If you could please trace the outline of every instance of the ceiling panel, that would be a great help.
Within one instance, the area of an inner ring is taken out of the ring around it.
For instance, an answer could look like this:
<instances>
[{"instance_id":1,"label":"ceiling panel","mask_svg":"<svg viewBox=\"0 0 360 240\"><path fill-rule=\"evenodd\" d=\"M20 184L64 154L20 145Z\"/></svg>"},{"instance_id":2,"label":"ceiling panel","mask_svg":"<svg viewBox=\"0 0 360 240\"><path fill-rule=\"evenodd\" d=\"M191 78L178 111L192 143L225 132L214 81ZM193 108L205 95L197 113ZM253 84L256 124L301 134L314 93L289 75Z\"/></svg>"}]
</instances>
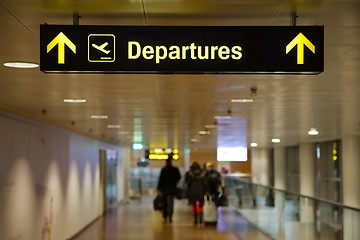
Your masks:
<instances>
[{"instance_id":1,"label":"ceiling panel","mask_svg":"<svg viewBox=\"0 0 360 240\"><path fill-rule=\"evenodd\" d=\"M343 2L323 0L296 6L297 25L325 25L325 72L318 75L263 75L230 74L222 75L120 74L44 74L37 69L21 70L0 66L0 109L52 125L109 142L129 146L132 141L142 141L148 146L190 148L194 150L213 150L218 146L249 146L250 142L258 142L259 146L274 146L270 138L281 137L281 145L294 145L304 141L319 141L339 138L345 134L360 134L360 111L358 107L360 86L360 0ZM290 26L292 5L288 1L278 0L265 1L213 0L129 0L77 1L78 5L72 4L76 1L34 0L9 0L0 2L0 61L22 61L39 62L39 24L73 24L73 13L79 13L81 25L148 25L171 26L183 25L194 26ZM63 98L85 98L88 102L81 104L63 103ZM198 132L205 129L205 125L215 123L217 128L211 129L209 135L200 136ZM232 98L253 98L255 102L243 104L230 102ZM309 127L317 127L321 134L315 137L307 135ZM231 120L215 120L214 115L231 114ZM107 114L109 119L91 119L92 114ZM120 129L108 129L109 124L121 125ZM253 87L258 88L255 95L249 90ZM197 138L200 142L192 143L191 138Z\"/></svg>"}]
</instances>

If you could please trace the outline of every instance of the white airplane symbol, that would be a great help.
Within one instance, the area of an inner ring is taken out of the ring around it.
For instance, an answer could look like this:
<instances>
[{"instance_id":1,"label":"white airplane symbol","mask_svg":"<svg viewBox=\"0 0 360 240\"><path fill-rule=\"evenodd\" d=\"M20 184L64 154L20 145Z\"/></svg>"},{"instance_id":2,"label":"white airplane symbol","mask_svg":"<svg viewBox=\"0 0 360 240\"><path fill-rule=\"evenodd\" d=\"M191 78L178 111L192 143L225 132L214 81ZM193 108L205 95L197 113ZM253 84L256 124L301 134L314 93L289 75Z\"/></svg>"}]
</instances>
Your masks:
<instances>
[{"instance_id":1,"label":"white airplane symbol","mask_svg":"<svg viewBox=\"0 0 360 240\"><path fill-rule=\"evenodd\" d=\"M108 44L108 42L105 42L105 43L99 46L95 44L92 44L93 47L101 51L101 52L105 52L103 53L107 54L111 51L110 50L106 50L104 49Z\"/></svg>"}]
</instances>

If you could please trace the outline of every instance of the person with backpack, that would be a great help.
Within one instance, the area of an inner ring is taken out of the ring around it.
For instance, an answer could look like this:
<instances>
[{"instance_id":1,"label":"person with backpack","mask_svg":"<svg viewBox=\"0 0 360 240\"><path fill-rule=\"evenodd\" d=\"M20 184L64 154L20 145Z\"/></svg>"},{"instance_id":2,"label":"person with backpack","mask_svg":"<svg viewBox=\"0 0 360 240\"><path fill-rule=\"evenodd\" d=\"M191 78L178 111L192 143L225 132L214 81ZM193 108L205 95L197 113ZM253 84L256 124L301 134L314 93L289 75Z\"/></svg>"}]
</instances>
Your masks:
<instances>
[{"instance_id":1,"label":"person with backpack","mask_svg":"<svg viewBox=\"0 0 360 240\"><path fill-rule=\"evenodd\" d=\"M194 218L194 225L203 223L203 214L204 198L206 191L205 173L206 173L202 167L196 162L195 162L190 166L190 170L186 173L185 177L185 181L189 202L192 206L192 211Z\"/></svg>"},{"instance_id":2,"label":"person with backpack","mask_svg":"<svg viewBox=\"0 0 360 240\"><path fill-rule=\"evenodd\" d=\"M207 185L207 191L206 191L213 199L217 199L222 190L222 182L221 175L215 168L213 163L212 162L208 162L205 166L206 166L206 170L205 179Z\"/></svg>"},{"instance_id":3,"label":"person with backpack","mask_svg":"<svg viewBox=\"0 0 360 240\"><path fill-rule=\"evenodd\" d=\"M228 206L228 199L225 191L225 187L222 180L223 180L221 175L214 167L214 166L212 162L208 162L205 166L206 166L206 173L205 177L207 185L207 190L206 194L210 196L215 201L216 207L224 206Z\"/></svg>"}]
</instances>

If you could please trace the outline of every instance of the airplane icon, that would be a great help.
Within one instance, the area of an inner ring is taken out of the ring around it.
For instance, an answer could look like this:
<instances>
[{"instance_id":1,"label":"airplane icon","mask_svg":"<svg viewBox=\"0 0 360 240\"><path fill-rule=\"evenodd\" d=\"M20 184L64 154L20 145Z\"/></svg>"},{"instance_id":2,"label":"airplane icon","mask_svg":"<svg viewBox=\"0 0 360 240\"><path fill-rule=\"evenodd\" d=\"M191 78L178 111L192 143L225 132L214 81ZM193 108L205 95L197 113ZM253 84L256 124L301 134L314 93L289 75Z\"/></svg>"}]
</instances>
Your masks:
<instances>
[{"instance_id":1,"label":"airplane icon","mask_svg":"<svg viewBox=\"0 0 360 240\"><path fill-rule=\"evenodd\" d=\"M88 37L88 61L91 62L114 62L115 60L115 36L112 34L89 34Z\"/></svg>"},{"instance_id":2,"label":"airplane icon","mask_svg":"<svg viewBox=\"0 0 360 240\"><path fill-rule=\"evenodd\" d=\"M95 44L92 44L93 47L106 54L109 54L110 52L110 50L106 50L104 49L108 44L108 42L107 42L103 43L103 44L99 46Z\"/></svg>"}]
</instances>

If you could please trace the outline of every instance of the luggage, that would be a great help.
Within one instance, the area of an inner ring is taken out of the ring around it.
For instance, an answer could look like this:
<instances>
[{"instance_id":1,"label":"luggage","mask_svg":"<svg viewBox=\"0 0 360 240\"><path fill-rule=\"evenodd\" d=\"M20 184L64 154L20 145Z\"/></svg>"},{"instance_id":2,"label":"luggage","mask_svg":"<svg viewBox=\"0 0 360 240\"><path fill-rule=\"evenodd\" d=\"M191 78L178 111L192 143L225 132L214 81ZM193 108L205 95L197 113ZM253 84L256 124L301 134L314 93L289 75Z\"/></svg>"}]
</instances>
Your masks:
<instances>
[{"instance_id":1,"label":"luggage","mask_svg":"<svg viewBox=\"0 0 360 240\"><path fill-rule=\"evenodd\" d=\"M184 192L182 188L178 187L177 186L176 191L175 198L179 200L180 200L184 198Z\"/></svg>"},{"instance_id":2,"label":"luggage","mask_svg":"<svg viewBox=\"0 0 360 240\"><path fill-rule=\"evenodd\" d=\"M161 195L157 195L153 201L153 206L155 211L162 211L164 204L164 197Z\"/></svg>"},{"instance_id":3,"label":"luggage","mask_svg":"<svg viewBox=\"0 0 360 240\"><path fill-rule=\"evenodd\" d=\"M204 199L203 215L203 219L205 226L208 225L216 225L217 223L217 208L215 204L215 199L214 199L210 196L205 196Z\"/></svg>"}]
</instances>

